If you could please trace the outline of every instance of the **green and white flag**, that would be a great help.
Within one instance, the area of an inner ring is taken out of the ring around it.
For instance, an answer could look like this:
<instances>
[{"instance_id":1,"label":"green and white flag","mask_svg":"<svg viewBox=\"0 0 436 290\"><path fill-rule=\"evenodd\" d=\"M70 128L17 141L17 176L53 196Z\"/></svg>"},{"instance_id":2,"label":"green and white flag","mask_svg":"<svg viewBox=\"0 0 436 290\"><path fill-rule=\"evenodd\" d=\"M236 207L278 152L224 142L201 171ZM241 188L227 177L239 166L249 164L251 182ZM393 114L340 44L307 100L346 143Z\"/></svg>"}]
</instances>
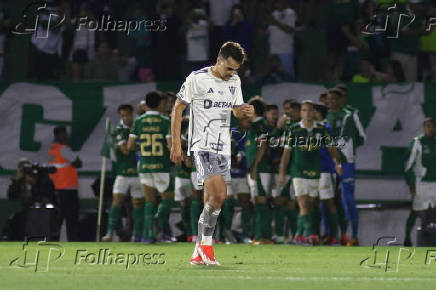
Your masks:
<instances>
[{"instance_id":1,"label":"green and white flag","mask_svg":"<svg viewBox=\"0 0 436 290\"><path fill-rule=\"evenodd\" d=\"M109 118L107 118L106 121L106 129L104 141L100 154L100 155L105 157L109 159L113 162L116 162L116 156L115 152L116 148L115 139L113 135L113 131L111 123Z\"/></svg>"}]
</instances>

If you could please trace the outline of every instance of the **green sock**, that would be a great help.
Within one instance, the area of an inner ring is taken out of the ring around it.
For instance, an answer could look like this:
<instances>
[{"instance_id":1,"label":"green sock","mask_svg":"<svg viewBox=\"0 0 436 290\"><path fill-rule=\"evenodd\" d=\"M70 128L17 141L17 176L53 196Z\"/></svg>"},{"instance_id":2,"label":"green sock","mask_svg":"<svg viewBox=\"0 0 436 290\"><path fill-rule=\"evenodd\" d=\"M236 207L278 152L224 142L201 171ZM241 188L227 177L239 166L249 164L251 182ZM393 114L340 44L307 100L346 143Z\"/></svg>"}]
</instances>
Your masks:
<instances>
[{"instance_id":1,"label":"green sock","mask_svg":"<svg viewBox=\"0 0 436 290\"><path fill-rule=\"evenodd\" d=\"M248 238L251 237L251 217L252 213L250 208L242 208L241 211L241 221L242 233L244 238Z\"/></svg>"},{"instance_id":2,"label":"green sock","mask_svg":"<svg viewBox=\"0 0 436 290\"><path fill-rule=\"evenodd\" d=\"M230 230L232 226L232 222L234 213L234 200L232 199L225 199L222 208L223 228L226 230Z\"/></svg>"},{"instance_id":3,"label":"green sock","mask_svg":"<svg viewBox=\"0 0 436 290\"><path fill-rule=\"evenodd\" d=\"M144 208L143 206L139 208L133 208L133 214L132 212L133 220L133 236L136 237L140 237L143 230L144 220Z\"/></svg>"},{"instance_id":4,"label":"green sock","mask_svg":"<svg viewBox=\"0 0 436 290\"><path fill-rule=\"evenodd\" d=\"M171 200L163 199L159 205L156 215L160 229L163 230L167 224L168 222L171 209L171 204L172 204Z\"/></svg>"},{"instance_id":5,"label":"green sock","mask_svg":"<svg viewBox=\"0 0 436 290\"><path fill-rule=\"evenodd\" d=\"M256 205L255 206L255 238L256 240L260 240L262 237L262 227L266 217L266 212L267 208L266 204L258 204Z\"/></svg>"},{"instance_id":6,"label":"green sock","mask_svg":"<svg viewBox=\"0 0 436 290\"><path fill-rule=\"evenodd\" d=\"M329 226L330 232L330 236L337 239L339 238L338 235L338 216L335 212L335 214L326 214L326 218Z\"/></svg>"},{"instance_id":7,"label":"green sock","mask_svg":"<svg viewBox=\"0 0 436 290\"><path fill-rule=\"evenodd\" d=\"M312 211L311 216L312 214L312 221L314 235L315 234L319 236L320 234L321 214L320 209L317 207Z\"/></svg>"},{"instance_id":8,"label":"green sock","mask_svg":"<svg viewBox=\"0 0 436 290\"><path fill-rule=\"evenodd\" d=\"M112 206L109 213L108 226L108 233L113 234L115 233L115 229L118 222L121 216L121 207L117 206Z\"/></svg>"},{"instance_id":9,"label":"green sock","mask_svg":"<svg viewBox=\"0 0 436 290\"><path fill-rule=\"evenodd\" d=\"M279 236L280 237L284 235L284 228L285 212L285 208L282 206L276 206L274 209L274 213L275 231L275 235Z\"/></svg>"},{"instance_id":10,"label":"green sock","mask_svg":"<svg viewBox=\"0 0 436 290\"><path fill-rule=\"evenodd\" d=\"M145 202L144 217L144 223L143 238L146 239L150 239L154 238L153 225L153 214L155 210L155 206L153 202Z\"/></svg>"},{"instance_id":11,"label":"green sock","mask_svg":"<svg viewBox=\"0 0 436 290\"><path fill-rule=\"evenodd\" d=\"M187 237L192 236L192 229L190 211L190 207L189 203L185 203L185 205L181 207L181 213L182 223L184 228L185 234Z\"/></svg>"},{"instance_id":12,"label":"green sock","mask_svg":"<svg viewBox=\"0 0 436 290\"><path fill-rule=\"evenodd\" d=\"M405 239L406 242L411 242L411 232L415 224L417 216L415 212L413 211L411 211L408 217L406 222Z\"/></svg>"},{"instance_id":13,"label":"green sock","mask_svg":"<svg viewBox=\"0 0 436 290\"><path fill-rule=\"evenodd\" d=\"M198 221L201 214L202 210L201 202L197 200L193 200L191 204L190 215L191 213L191 221L192 235L197 236L198 236Z\"/></svg>"},{"instance_id":14,"label":"green sock","mask_svg":"<svg viewBox=\"0 0 436 290\"><path fill-rule=\"evenodd\" d=\"M313 226L312 215L311 213L300 216L302 220L304 230L304 234L305 236L309 236L313 234L314 234Z\"/></svg>"},{"instance_id":15,"label":"green sock","mask_svg":"<svg viewBox=\"0 0 436 290\"><path fill-rule=\"evenodd\" d=\"M295 235L297 231L298 213L298 209L288 209L286 210L287 216L287 228L290 229L293 236Z\"/></svg>"},{"instance_id":16,"label":"green sock","mask_svg":"<svg viewBox=\"0 0 436 290\"><path fill-rule=\"evenodd\" d=\"M298 215L297 226L296 232L294 236L303 236L304 232L304 222L303 217L302 215Z\"/></svg>"},{"instance_id":17,"label":"green sock","mask_svg":"<svg viewBox=\"0 0 436 290\"><path fill-rule=\"evenodd\" d=\"M262 228L263 230L262 237L267 240L271 240L272 238L272 226L273 214L273 210L267 205L265 205L265 216L263 220L263 224Z\"/></svg>"}]
</instances>

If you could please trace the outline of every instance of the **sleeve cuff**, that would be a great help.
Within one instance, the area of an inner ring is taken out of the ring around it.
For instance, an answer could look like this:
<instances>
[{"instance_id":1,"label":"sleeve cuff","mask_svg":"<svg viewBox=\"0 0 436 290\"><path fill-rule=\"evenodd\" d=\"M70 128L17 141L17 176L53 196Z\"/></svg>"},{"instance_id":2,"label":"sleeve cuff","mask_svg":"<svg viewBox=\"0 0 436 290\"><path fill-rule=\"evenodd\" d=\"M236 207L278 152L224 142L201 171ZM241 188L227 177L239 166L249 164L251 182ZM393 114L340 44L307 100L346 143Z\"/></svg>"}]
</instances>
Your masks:
<instances>
[{"instance_id":1,"label":"sleeve cuff","mask_svg":"<svg viewBox=\"0 0 436 290\"><path fill-rule=\"evenodd\" d=\"M189 103L182 99L182 97L178 94L176 94L176 96L180 101L186 105L189 105Z\"/></svg>"}]
</instances>

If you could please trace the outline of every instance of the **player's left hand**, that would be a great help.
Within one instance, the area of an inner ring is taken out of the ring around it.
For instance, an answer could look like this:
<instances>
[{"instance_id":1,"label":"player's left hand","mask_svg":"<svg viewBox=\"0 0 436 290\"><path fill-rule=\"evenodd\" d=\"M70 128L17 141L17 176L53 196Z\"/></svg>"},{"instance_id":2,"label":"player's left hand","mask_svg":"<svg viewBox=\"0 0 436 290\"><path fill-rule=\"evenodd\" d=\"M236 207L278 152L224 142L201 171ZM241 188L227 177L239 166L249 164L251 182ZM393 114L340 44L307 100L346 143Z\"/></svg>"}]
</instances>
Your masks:
<instances>
[{"instance_id":1,"label":"player's left hand","mask_svg":"<svg viewBox=\"0 0 436 290\"><path fill-rule=\"evenodd\" d=\"M343 174L343 170L341 164L336 164L335 168L337 173L339 174L337 175L341 175Z\"/></svg>"}]
</instances>

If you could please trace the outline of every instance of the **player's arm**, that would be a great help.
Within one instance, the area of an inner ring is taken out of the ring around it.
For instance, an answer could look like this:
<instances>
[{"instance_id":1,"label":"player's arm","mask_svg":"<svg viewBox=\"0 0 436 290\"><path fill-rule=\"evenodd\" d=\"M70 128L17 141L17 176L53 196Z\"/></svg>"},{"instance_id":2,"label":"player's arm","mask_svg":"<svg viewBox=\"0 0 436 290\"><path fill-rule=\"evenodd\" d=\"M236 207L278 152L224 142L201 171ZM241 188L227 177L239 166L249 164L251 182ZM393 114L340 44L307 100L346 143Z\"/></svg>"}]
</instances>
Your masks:
<instances>
[{"instance_id":1,"label":"player's arm","mask_svg":"<svg viewBox=\"0 0 436 290\"><path fill-rule=\"evenodd\" d=\"M340 175L342 175L343 172L340 160L340 156L336 148L337 147L329 146L328 149L329 153L333 160L335 164L335 168L337 173Z\"/></svg>"},{"instance_id":2,"label":"player's arm","mask_svg":"<svg viewBox=\"0 0 436 290\"><path fill-rule=\"evenodd\" d=\"M127 142L125 141L120 143L119 142L118 147L123 155L127 155L129 154L129 150L127 144Z\"/></svg>"},{"instance_id":3,"label":"player's arm","mask_svg":"<svg viewBox=\"0 0 436 290\"><path fill-rule=\"evenodd\" d=\"M250 177L255 180L257 177L257 167L260 162L262 159L267 149L267 141L263 140L263 138L262 137L259 145L259 149L257 150L255 160L251 169L250 170Z\"/></svg>"},{"instance_id":4,"label":"player's arm","mask_svg":"<svg viewBox=\"0 0 436 290\"><path fill-rule=\"evenodd\" d=\"M283 186L286 182L286 170L288 167L288 165L290 158L292 150L290 147L285 147L285 148L283 151L280 163L279 174L279 184Z\"/></svg>"},{"instance_id":5,"label":"player's arm","mask_svg":"<svg viewBox=\"0 0 436 290\"><path fill-rule=\"evenodd\" d=\"M127 142L127 146L126 147L128 151L135 151L137 150L136 145L136 135L132 134L130 134Z\"/></svg>"},{"instance_id":6,"label":"player's arm","mask_svg":"<svg viewBox=\"0 0 436 290\"><path fill-rule=\"evenodd\" d=\"M181 130L182 114L186 107L186 105L179 99L177 99L173 108L171 122L171 128L172 144L170 154L171 161L178 165L180 165L183 159L181 144Z\"/></svg>"},{"instance_id":7,"label":"player's arm","mask_svg":"<svg viewBox=\"0 0 436 290\"><path fill-rule=\"evenodd\" d=\"M416 194L416 176L414 170L414 168L417 162L418 150L419 146L419 142L416 137L411 143L408 150L409 152L409 157L406 163L405 170L405 175L406 183L408 184L411 196L414 198Z\"/></svg>"}]
</instances>

